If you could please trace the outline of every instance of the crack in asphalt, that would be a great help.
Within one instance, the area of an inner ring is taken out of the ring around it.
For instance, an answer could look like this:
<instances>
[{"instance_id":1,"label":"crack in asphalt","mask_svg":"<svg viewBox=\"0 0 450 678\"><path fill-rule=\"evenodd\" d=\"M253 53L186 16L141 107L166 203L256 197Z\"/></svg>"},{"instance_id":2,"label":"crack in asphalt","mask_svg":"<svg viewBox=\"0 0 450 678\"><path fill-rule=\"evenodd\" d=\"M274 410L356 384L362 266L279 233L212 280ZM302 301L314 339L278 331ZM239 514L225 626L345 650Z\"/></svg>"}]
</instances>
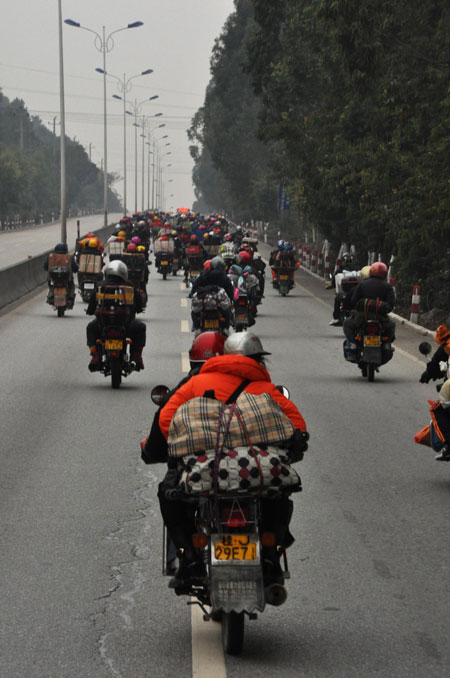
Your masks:
<instances>
[{"instance_id":1,"label":"crack in asphalt","mask_svg":"<svg viewBox=\"0 0 450 678\"><path fill-rule=\"evenodd\" d=\"M102 537L108 541L115 541L127 546L132 558L109 566L111 573L110 578L113 583L105 594L100 596L96 599L103 602L102 608L91 616L91 620L96 630L98 651L102 662L111 675L117 678L122 678L122 674L116 663L107 642L114 633L107 631L108 622L112 624L119 619L122 629L129 631L132 627L132 614L136 601L136 596L141 590L146 580L145 574L139 569L142 563L148 560L152 538L148 538L152 521L148 519L157 515L153 506L155 494L154 487L160 481L147 467L143 468L139 461L135 470L138 475L145 475L146 483L133 491L137 506L136 511L137 517L133 516L119 521L116 527L107 535ZM124 580L125 576L131 581L131 585L126 589ZM139 527L143 529L132 531L133 527Z\"/></svg>"}]
</instances>

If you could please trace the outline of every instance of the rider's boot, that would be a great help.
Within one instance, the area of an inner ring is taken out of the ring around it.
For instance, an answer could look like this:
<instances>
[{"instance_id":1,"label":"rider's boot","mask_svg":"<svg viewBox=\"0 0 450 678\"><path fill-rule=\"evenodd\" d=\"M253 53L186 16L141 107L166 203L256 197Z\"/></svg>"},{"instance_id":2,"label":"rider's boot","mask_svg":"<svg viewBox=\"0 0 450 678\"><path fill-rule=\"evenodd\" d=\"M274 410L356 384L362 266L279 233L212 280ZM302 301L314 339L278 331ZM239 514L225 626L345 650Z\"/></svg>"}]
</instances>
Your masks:
<instances>
[{"instance_id":1,"label":"rider's boot","mask_svg":"<svg viewBox=\"0 0 450 678\"><path fill-rule=\"evenodd\" d=\"M142 357L143 347L144 346L134 346L131 350L131 361L135 363L136 367L135 366L136 371L139 371L144 369L144 365Z\"/></svg>"},{"instance_id":2,"label":"rider's boot","mask_svg":"<svg viewBox=\"0 0 450 678\"><path fill-rule=\"evenodd\" d=\"M90 350L91 360L88 366L89 369L92 373L101 369L101 355L98 350L96 346L90 346L89 348Z\"/></svg>"}]
</instances>

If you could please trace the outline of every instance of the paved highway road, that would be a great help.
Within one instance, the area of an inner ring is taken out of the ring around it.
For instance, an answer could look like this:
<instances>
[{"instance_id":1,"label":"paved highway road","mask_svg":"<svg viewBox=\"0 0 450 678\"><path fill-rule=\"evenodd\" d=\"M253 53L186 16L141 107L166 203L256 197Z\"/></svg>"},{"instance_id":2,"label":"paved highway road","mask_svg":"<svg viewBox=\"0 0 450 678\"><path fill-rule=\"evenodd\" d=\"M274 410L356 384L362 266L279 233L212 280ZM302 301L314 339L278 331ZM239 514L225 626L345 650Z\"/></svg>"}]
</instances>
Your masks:
<instances>
[{"instance_id":1,"label":"paved highway road","mask_svg":"<svg viewBox=\"0 0 450 678\"><path fill-rule=\"evenodd\" d=\"M35 256L53 248L60 239L60 222L48 225L38 226L7 232L0 232L0 269L20 262L31 256ZM103 215L91 215L79 218L81 234L103 228ZM69 244L69 248L75 245L77 234L77 219L67 219L67 240ZM123 214L113 213L108 215L108 223L118 222Z\"/></svg>"},{"instance_id":2,"label":"paved highway road","mask_svg":"<svg viewBox=\"0 0 450 678\"><path fill-rule=\"evenodd\" d=\"M1 597L1 678L168 677L211 676L235 678L311 677L444 678L450 673L449 554L448 532L450 465L434 463L433 452L413 444L413 435L427 419L426 399L433 397L433 387L418 384L421 369L416 350L421 337L405 327L400 329L397 354L371 385L360 377L356 367L343 361L340 328L330 328L332 292L325 293L321 283L300 272L294 292L284 299L268 286L255 329L272 355L268 366L274 380L288 386L311 431L310 449L299 467L305 491L296 497L292 530L297 539L288 556L292 575L286 605L269 609L247 625L244 656L224 659L217 642L218 624L193 621L185 600L175 596L160 573L161 527L155 487L165 468L144 466L139 460L138 441L148 432L154 411L149 392L158 383L175 384L180 377L192 338L188 330L189 311L179 277L165 281L152 272L146 321L148 333L144 373L131 375L116 392L102 375L88 373L84 331L87 320L81 300L62 320L44 302L44 291L0 318L0 340L3 349L0 500L2 560Z\"/></svg>"}]
</instances>

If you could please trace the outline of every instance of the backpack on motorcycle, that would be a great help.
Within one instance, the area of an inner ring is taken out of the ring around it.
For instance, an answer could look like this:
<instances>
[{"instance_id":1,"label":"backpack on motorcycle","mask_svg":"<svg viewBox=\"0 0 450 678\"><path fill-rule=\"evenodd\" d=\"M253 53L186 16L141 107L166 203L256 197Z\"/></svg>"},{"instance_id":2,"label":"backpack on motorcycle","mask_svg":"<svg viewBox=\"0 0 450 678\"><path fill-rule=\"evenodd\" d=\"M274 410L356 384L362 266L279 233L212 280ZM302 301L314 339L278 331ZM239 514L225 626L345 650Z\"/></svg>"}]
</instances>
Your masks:
<instances>
[{"instance_id":1,"label":"backpack on motorcycle","mask_svg":"<svg viewBox=\"0 0 450 678\"><path fill-rule=\"evenodd\" d=\"M96 294L97 306L95 313L98 320L104 325L124 325L131 319L133 312L134 296L135 288L129 285L110 284L100 286Z\"/></svg>"}]
</instances>

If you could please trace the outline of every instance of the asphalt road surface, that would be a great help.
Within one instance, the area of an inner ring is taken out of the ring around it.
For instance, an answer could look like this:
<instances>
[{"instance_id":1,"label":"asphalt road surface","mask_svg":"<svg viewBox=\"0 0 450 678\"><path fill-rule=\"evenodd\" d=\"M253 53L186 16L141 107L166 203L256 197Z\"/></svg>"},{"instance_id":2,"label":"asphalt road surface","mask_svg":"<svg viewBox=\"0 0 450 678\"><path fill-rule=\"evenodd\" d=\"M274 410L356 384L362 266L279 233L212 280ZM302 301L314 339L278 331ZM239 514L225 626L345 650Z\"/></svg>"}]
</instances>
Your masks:
<instances>
[{"instance_id":1,"label":"asphalt road surface","mask_svg":"<svg viewBox=\"0 0 450 678\"><path fill-rule=\"evenodd\" d=\"M423 337L408 328L399 328L396 354L371 384L361 377L357 368L343 360L341 329L329 327L333 295L318 281L299 271L296 288L284 299L270 287L268 270L266 294L254 329L272 355L267 366L275 382L285 384L306 420L311 434L310 448L299 468L305 491L297 496L291 529L297 540L289 552L290 579L288 601L280 608L268 608L254 621L248 622L243 656L224 659L218 640L219 624L199 622L182 597L176 598L161 573L161 523L155 489L165 467L142 465L138 442L149 430L155 409L149 391L158 383L173 385L180 379L192 338L189 329L189 309L180 276L165 281L152 271L146 314L147 336L144 372L131 374L116 392L102 375L89 373L85 331L87 319L79 296L73 311L60 320L46 303L44 290L0 318L0 338L3 356L1 402L0 540L2 565L0 675L4 678L111 678L227 676L231 678L304 677L444 678L450 674L449 537L450 464L438 464L430 450L413 444L414 433L427 422L427 399L435 396L434 386L417 383L422 367L416 347Z\"/></svg>"},{"instance_id":2,"label":"asphalt road surface","mask_svg":"<svg viewBox=\"0 0 450 678\"><path fill-rule=\"evenodd\" d=\"M61 227L59 221L53 224L39 225L14 231L0 232L0 269L20 262L31 256L35 256L53 248L60 240L60 231ZM80 221L80 233L83 234L89 231L96 231L103 228L103 214L99 215L91 215L67 220L67 241L70 248L75 245L77 234L77 221ZM108 224L118 222L123 215L119 213L108 214Z\"/></svg>"}]
</instances>

